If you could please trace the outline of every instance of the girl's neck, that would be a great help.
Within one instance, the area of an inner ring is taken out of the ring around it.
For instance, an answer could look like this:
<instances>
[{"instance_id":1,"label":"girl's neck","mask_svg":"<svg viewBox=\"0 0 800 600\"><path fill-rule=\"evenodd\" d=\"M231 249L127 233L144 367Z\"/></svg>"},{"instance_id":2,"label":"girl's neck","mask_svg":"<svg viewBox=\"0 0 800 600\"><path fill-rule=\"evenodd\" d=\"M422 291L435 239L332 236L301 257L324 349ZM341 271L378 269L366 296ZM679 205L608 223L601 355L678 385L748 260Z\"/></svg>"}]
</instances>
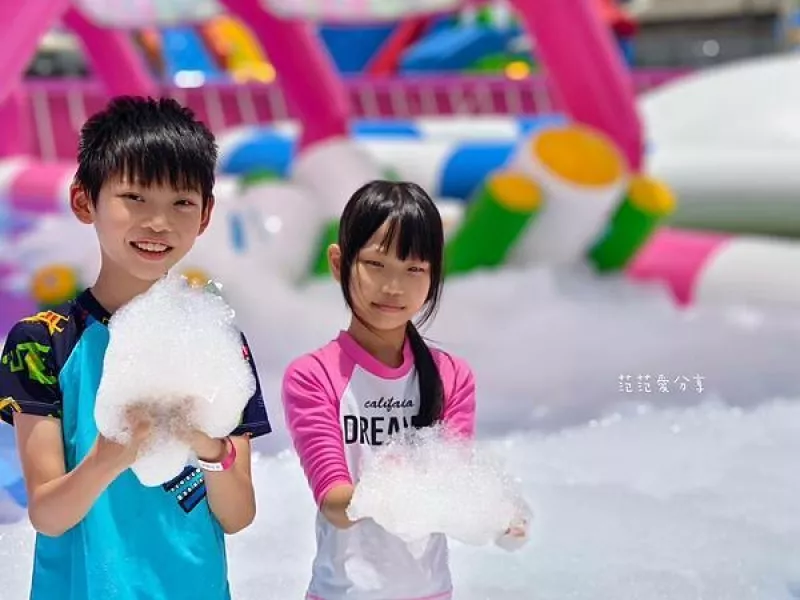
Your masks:
<instances>
[{"instance_id":1,"label":"girl's neck","mask_svg":"<svg viewBox=\"0 0 800 600\"><path fill-rule=\"evenodd\" d=\"M99 304L112 314L137 296L147 291L155 282L142 280L131 276L126 273L114 272L102 265L96 281L90 290Z\"/></svg>"},{"instance_id":2,"label":"girl's neck","mask_svg":"<svg viewBox=\"0 0 800 600\"><path fill-rule=\"evenodd\" d=\"M383 364L395 368L403 364L403 350L405 342L406 332L405 326L393 330L375 331L369 328L354 316L347 331L352 338L365 350Z\"/></svg>"}]
</instances>

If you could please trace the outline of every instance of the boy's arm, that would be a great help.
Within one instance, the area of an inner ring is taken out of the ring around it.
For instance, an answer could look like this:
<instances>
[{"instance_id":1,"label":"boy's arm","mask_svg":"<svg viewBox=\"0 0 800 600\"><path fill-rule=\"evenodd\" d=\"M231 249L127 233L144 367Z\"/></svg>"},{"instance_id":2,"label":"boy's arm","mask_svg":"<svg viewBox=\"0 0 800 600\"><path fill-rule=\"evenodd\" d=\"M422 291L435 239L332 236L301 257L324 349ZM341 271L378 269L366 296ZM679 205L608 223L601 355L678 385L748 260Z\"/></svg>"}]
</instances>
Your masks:
<instances>
[{"instance_id":1,"label":"boy's arm","mask_svg":"<svg viewBox=\"0 0 800 600\"><path fill-rule=\"evenodd\" d=\"M99 495L124 467L119 447L104 445L95 448L86 459L71 473L66 473L60 416L61 410L61 393L58 381L59 368L56 363L54 346L61 340L54 339L45 324L32 320L20 322L12 328L5 345L0 363L0 419L15 427L17 445L28 497L28 509L31 522L36 530L46 535L57 536L72 527L81 520Z\"/></svg>"},{"instance_id":2,"label":"boy's arm","mask_svg":"<svg viewBox=\"0 0 800 600\"><path fill-rule=\"evenodd\" d=\"M61 423L58 419L18 413L14 418L18 451L23 470L28 497L29 517L34 528L42 534L53 537L61 535L82 520L100 495L135 459L135 447L124 447L101 438L86 457L74 470L66 474L65 469ZM135 435L136 440L147 432L142 428Z\"/></svg>"},{"instance_id":3,"label":"boy's arm","mask_svg":"<svg viewBox=\"0 0 800 600\"><path fill-rule=\"evenodd\" d=\"M249 363L256 382L256 390L243 411L241 424L232 432L230 439L235 448L236 456L234 463L227 471L211 472L204 472L209 505L213 513L226 533L231 534L237 533L251 524L256 515L256 505L255 494L252 480L250 439L271 433L271 427L266 410L256 366L246 339L242 336L244 354ZM228 449L223 440L213 439L201 434L192 445L199 458L209 462L218 462L226 456Z\"/></svg>"},{"instance_id":4,"label":"boy's arm","mask_svg":"<svg viewBox=\"0 0 800 600\"><path fill-rule=\"evenodd\" d=\"M231 436L230 439L235 448L236 457L230 468L225 471L205 471L204 476L210 509L222 527L226 534L235 534L250 525L255 518L256 510L255 494L252 479L250 438L244 435ZM194 450L200 459L210 462L220 462L227 454L229 450L223 440L203 436L200 440L194 444Z\"/></svg>"}]
</instances>

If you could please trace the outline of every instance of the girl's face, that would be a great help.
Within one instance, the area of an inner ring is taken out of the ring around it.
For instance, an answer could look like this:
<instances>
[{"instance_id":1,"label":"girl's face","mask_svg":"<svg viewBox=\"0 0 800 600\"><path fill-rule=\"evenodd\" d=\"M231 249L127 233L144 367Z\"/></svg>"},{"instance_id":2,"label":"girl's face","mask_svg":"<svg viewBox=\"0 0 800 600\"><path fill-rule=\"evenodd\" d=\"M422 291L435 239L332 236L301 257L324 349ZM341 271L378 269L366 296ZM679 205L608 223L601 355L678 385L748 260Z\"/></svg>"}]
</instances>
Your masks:
<instances>
[{"instance_id":1,"label":"girl's face","mask_svg":"<svg viewBox=\"0 0 800 600\"><path fill-rule=\"evenodd\" d=\"M389 248L382 247L381 243L386 237L388 222L380 227L356 256L351 277L351 292L354 310L359 317L376 330L391 330L402 327L418 313L425 304L431 284L429 263L408 257L402 261L397 254L397 235Z\"/></svg>"}]
</instances>

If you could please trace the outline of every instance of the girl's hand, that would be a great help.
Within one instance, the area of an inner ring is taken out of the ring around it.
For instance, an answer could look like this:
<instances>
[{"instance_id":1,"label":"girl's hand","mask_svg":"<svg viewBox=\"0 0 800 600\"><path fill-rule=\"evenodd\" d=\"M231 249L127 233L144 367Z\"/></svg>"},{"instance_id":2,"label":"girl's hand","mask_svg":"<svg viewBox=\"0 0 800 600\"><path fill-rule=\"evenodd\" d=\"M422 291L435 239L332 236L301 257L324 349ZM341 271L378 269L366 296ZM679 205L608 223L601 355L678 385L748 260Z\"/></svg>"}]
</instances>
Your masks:
<instances>
[{"instance_id":1,"label":"girl's hand","mask_svg":"<svg viewBox=\"0 0 800 600\"><path fill-rule=\"evenodd\" d=\"M513 521L506 530L503 535L496 540L496 545L501 548L510 552L519 549L527 543L528 539L528 519L520 518Z\"/></svg>"},{"instance_id":2,"label":"girl's hand","mask_svg":"<svg viewBox=\"0 0 800 600\"><path fill-rule=\"evenodd\" d=\"M510 527L505 531L504 535L514 538L523 538L527 536L527 524L522 525L516 524Z\"/></svg>"}]
</instances>

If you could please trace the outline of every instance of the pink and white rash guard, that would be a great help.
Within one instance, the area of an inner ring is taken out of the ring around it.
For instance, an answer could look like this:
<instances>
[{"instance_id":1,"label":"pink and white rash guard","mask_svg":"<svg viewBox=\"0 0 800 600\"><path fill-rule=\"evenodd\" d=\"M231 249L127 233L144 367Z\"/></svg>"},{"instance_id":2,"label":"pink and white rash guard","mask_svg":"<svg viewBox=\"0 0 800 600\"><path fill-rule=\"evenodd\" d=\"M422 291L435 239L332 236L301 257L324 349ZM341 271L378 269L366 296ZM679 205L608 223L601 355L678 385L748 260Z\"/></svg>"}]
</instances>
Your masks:
<instances>
[{"instance_id":1,"label":"pink and white rash guard","mask_svg":"<svg viewBox=\"0 0 800 600\"><path fill-rule=\"evenodd\" d=\"M364 350L347 332L341 332L338 337L323 347L292 362L285 373L282 397L287 425L318 507L329 490L337 484L354 484L359 480L361 459L398 431L409 427L420 406L418 380L409 343L405 343L402 365L396 368L386 366ZM446 537L437 533L418 543L408 544L369 519L360 521L347 530L336 528L318 511L316 523L317 550L307 597L311 600L445 600L451 598L451 582ZM466 363L440 350L431 348L443 381L445 396L444 420L452 430L466 437L473 437L475 418L475 387L472 373Z\"/></svg>"}]
</instances>

